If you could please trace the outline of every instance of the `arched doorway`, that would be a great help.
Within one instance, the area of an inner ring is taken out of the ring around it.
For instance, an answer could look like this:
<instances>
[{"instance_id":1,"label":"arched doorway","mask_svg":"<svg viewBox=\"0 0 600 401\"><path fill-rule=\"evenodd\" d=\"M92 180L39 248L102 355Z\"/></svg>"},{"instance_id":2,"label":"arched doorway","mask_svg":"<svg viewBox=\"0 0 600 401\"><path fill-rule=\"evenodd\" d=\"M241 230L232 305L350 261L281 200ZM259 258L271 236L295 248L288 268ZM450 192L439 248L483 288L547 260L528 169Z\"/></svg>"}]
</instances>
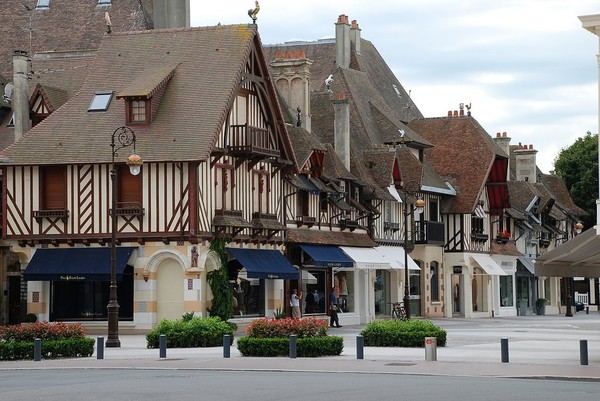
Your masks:
<instances>
[{"instance_id":1,"label":"arched doorway","mask_svg":"<svg viewBox=\"0 0 600 401\"><path fill-rule=\"evenodd\" d=\"M182 267L175 259L167 258L162 260L157 269L156 291L157 295L157 323L165 319L170 320L176 320L181 318L184 313L184 273Z\"/></svg>"}]
</instances>

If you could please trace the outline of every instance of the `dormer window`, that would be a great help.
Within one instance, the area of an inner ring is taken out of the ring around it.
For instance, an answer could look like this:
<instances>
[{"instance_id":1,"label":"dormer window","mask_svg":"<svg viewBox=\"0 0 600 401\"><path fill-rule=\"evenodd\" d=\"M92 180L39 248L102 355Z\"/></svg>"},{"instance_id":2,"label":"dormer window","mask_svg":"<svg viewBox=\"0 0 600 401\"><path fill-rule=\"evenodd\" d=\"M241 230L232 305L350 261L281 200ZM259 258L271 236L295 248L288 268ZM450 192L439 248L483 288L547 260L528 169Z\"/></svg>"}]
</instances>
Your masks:
<instances>
[{"instance_id":1,"label":"dormer window","mask_svg":"<svg viewBox=\"0 0 600 401\"><path fill-rule=\"evenodd\" d=\"M125 106L126 124L151 124L152 121L166 90L169 81L175 73L175 68L172 66L155 66L145 70L126 87L116 95L116 99L125 99Z\"/></svg>"},{"instance_id":2,"label":"dormer window","mask_svg":"<svg viewBox=\"0 0 600 401\"><path fill-rule=\"evenodd\" d=\"M126 118L128 124L132 124L149 123L149 119L150 111L149 109L150 101L143 98L138 99L134 98L126 99L127 109Z\"/></svg>"},{"instance_id":3,"label":"dormer window","mask_svg":"<svg viewBox=\"0 0 600 401\"><path fill-rule=\"evenodd\" d=\"M38 0L36 5L36 9L49 9L50 3L51 0Z\"/></svg>"},{"instance_id":4,"label":"dormer window","mask_svg":"<svg viewBox=\"0 0 600 401\"><path fill-rule=\"evenodd\" d=\"M107 111L113 96L114 92L110 91L111 92L97 92L94 96L92 100L88 109L88 112L94 112Z\"/></svg>"}]
</instances>

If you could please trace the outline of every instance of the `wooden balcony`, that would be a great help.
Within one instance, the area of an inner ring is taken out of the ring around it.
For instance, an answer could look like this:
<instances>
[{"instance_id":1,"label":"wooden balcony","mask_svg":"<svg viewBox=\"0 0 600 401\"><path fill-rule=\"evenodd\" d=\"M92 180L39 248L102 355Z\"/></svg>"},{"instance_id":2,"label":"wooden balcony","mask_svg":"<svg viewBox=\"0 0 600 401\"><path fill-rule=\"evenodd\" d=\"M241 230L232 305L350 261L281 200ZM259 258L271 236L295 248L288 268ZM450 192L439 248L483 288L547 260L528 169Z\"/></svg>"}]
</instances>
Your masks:
<instances>
[{"instance_id":1,"label":"wooden balcony","mask_svg":"<svg viewBox=\"0 0 600 401\"><path fill-rule=\"evenodd\" d=\"M440 245L444 245L445 241L444 228L444 222L428 221L417 221L416 224L414 234L414 239L416 244Z\"/></svg>"},{"instance_id":2,"label":"wooden balcony","mask_svg":"<svg viewBox=\"0 0 600 401\"><path fill-rule=\"evenodd\" d=\"M265 129L250 126L246 124L244 125L234 125L230 126L227 148L230 154L239 157L265 156L270 157L279 157L280 153L279 149L273 148L274 144L270 140L269 132Z\"/></svg>"},{"instance_id":3,"label":"wooden balcony","mask_svg":"<svg viewBox=\"0 0 600 401\"><path fill-rule=\"evenodd\" d=\"M39 224L44 219L49 219L53 220L56 219L60 219L64 222L66 222L69 216L69 211L65 209L51 209L47 210L41 210L33 211L33 216Z\"/></svg>"},{"instance_id":4,"label":"wooden balcony","mask_svg":"<svg viewBox=\"0 0 600 401\"><path fill-rule=\"evenodd\" d=\"M310 228L311 227L316 223L316 219L315 217L307 216L297 216L296 219L296 223L299 228L300 226L305 225Z\"/></svg>"}]
</instances>

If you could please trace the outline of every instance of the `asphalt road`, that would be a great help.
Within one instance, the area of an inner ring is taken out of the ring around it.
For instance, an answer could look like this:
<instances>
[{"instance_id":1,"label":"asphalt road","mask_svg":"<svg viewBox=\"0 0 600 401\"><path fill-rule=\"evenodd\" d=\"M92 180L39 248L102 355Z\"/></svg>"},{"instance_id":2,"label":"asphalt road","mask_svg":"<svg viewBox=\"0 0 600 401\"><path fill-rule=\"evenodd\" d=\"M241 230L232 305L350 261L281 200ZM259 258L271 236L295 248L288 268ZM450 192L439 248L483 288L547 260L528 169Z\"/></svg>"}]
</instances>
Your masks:
<instances>
[{"instance_id":1,"label":"asphalt road","mask_svg":"<svg viewBox=\"0 0 600 401\"><path fill-rule=\"evenodd\" d=\"M515 400L524 401L531 400L558 401L571 400L584 401L600 399L600 384L593 382L493 378L443 377L373 373L273 372L255 371L219 371L135 369L81 370L51 370L5 371L0 373L2 399L11 401L30 400L83 400L87 401L154 400L231 400L292 401L325 400L329 401L372 400L450 401L457 400L465 401L478 400L497 401Z\"/></svg>"}]
</instances>

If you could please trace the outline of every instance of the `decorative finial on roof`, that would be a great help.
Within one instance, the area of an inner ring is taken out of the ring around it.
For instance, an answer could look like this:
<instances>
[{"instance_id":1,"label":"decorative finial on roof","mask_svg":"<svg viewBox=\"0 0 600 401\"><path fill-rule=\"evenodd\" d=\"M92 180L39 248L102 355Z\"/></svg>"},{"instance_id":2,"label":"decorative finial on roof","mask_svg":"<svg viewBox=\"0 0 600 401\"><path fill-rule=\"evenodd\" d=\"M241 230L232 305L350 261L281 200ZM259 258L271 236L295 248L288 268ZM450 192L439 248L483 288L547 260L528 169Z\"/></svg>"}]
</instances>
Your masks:
<instances>
[{"instance_id":1,"label":"decorative finial on roof","mask_svg":"<svg viewBox=\"0 0 600 401\"><path fill-rule=\"evenodd\" d=\"M253 9L249 9L248 12L249 17L252 19L254 25L256 23L257 15L260 10L260 6L258 1L255 1L255 8Z\"/></svg>"},{"instance_id":2,"label":"decorative finial on roof","mask_svg":"<svg viewBox=\"0 0 600 401\"><path fill-rule=\"evenodd\" d=\"M330 93L331 91L331 86L334 80L333 78L333 74L330 74L326 80L325 81L326 88Z\"/></svg>"},{"instance_id":3,"label":"decorative finial on roof","mask_svg":"<svg viewBox=\"0 0 600 401\"><path fill-rule=\"evenodd\" d=\"M470 102L467 106L466 104L465 106L467 110L467 116L470 116L471 114L471 108L472 106Z\"/></svg>"},{"instance_id":4,"label":"decorative finial on roof","mask_svg":"<svg viewBox=\"0 0 600 401\"><path fill-rule=\"evenodd\" d=\"M105 16L104 16L106 24L106 32L107 34L111 34L112 32L112 25L109 14L108 12L105 12Z\"/></svg>"}]
</instances>

